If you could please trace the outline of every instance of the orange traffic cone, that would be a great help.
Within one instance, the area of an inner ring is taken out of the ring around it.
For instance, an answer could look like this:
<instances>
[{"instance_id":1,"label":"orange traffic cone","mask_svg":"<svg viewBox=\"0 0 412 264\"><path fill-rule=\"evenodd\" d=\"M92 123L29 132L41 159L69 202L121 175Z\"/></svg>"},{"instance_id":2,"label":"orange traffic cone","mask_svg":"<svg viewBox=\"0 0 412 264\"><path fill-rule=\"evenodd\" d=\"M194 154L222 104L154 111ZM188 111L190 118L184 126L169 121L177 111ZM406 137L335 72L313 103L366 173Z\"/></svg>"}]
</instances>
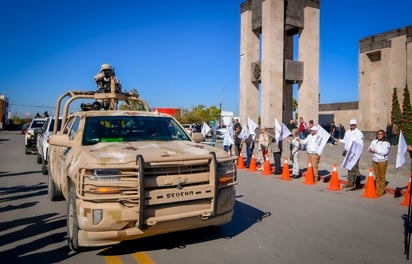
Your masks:
<instances>
[{"instance_id":1,"label":"orange traffic cone","mask_svg":"<svg viewBox=\"0 0 412 264\"><path fill-rule=\"evenodd\" d=\"M340 186L338 173L337 171L337 167L335 163L333 166L331 177L329 183L329 187L327 189L334 191L342 190Z\"/></svg>"},{"instance_id":2,"label":"orange traffic cone","mask_svg":"<svg viewBox=\"0 0 412 264\"><path fill-rule=\"evenodd\" d=\"M308 165L307 170L305 175L305 179L303 183L304 184L315 184L313 170L312 165L309 159L308 161Z\"/></svg>"},{"instance_id":3,"label":"orange traffic cone","mask_svg":"<svg viewBox=\"0 0 412 264\"><path fill-rule=\"evenodd\" d=\"M256 160L254 154L252 154L252 155L249 166L249 171L257 171L256 164Z\"/></svg>"},{"instance_id":4,"label":"orange traffic cone","mask_svg":"<svg viewBox=\"0 0 412 264\"><path fill-rule=\"evenodd\" d=\"M270 161L268 157L266 155L266 158L264 164L264 169L262 173L264 175L271 175Z\"/></svg>"},{"instance_id":5,"label":"orange traffic cone","mask_svg":"<svg viewBox=\"0 0 412 264\"><path fill-rule=\"evenodd\" d=\"M409 206L410 198L411 200L410 194L411 186L412 176L412 172L410 175L408 184L404 199L405 200L401 203L400 204L405 206Z\"/></svg>"},{"instance_id":6,"label":"orange traffic cone","mask_svg":"<svg viewBox=\"0 0 412 264\"><path fill-rule=\"evenodd\" d=\"M238 159L238 163L237 168L239 169L243 169L245 168L244 163L244 161L242 153L241 152Z\"/></svg>"},{"instance_id":7,"label":"orange traffic cone","mask_svg":"<svg viewBox=\"0 0 412 264\"><path fill-rule=\"evenodd\" d=\"M285 180L291 180L290 175L288 160L289 159L285 158L284 164L281 177L280 178L280 179Z\"/></svg>"},{"instance_id":8,"label":"orange traffic cone","mask_svg":"<svg viewBox=\"0 0 412 264\"><path fill-rule=\"evenodd\" d=\"M373 174L373 170L371 167L369 170L369 174L365 190L365 192L362 196L362 197L371 198L377 198L379 197L376 192L375 185L375 183Z\"/></svg>"}]
</instances>

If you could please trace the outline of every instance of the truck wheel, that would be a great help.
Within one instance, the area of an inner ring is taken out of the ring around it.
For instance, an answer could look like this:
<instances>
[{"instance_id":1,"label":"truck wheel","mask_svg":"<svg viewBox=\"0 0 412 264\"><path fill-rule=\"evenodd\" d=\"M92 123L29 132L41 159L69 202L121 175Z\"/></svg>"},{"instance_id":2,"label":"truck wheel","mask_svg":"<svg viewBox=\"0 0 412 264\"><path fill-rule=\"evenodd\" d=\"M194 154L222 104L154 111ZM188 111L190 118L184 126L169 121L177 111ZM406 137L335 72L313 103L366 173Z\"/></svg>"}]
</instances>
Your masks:
<instances>
[{"instance_id":1,"label":"truck wheel","mask_svg":"<svg viewBox=\"0 0 412 264\"><path fill-rule=\"evenodd\" d=\"M63 196L61 192L57 187L53 180L49 172L48 175L48 196L51 202L52 201L58 201L63 199Z\"/></svg>"},{"instance_id":2,"label":"truck wheel","mask_svg":"<svg viewBox=\"0 0 412 264\"><path fill-rule=\"evenodd\" d=\"M48 171L47 162L42 158L41 162L42 166L42 173L43 175L47 175L48 173Z\"/></svg>"},{"instance_id":3,"label":"truck wheel","mask_svg":"<svg viewBox=\"0 0 412 264\"><path fill-rule=\"evenodd\" d=\"M41 155L37 152L37 156L36 160L37 164L42 164L42 159Z\"/></svg>"},{"instance_id":4,"label":"truck wheel","mask_svg":"<svg viewBox=\"0 0 412 264\"><path fill-rule=\"evenodd\" d=\"M81 251L81 247L79 247L78 235L79 233L79 228L77 220L76 199L75 187L73 185L70 185L70 191L68 203L67 222L67 236L68 244L71 250L77 252Z\"/></svg>"}]
</instances>

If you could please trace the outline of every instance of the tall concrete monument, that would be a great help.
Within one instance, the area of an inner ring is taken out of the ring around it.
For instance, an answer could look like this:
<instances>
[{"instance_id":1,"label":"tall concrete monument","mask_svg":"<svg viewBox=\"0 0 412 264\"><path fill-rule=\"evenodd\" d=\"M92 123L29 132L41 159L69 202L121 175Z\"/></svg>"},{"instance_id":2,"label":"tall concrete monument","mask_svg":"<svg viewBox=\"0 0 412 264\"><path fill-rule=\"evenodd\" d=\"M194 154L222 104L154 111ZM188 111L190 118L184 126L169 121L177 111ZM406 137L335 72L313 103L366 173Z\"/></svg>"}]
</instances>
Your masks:
<instances>
[{"instance_id":1,"label":"tall concrete monument","mask_svg":"<svg viewBox=\"0 0 412 264\"><path fill-rule=\"evenodd\" d=\"M261 116L261 127L273 127L275 118L282 122L287 123L292 117L293 84L298 86L298 113L306 120L313 119L317 124L319 108L319 46L320 0L247 0L241 4L241 33L240 56L240 97L239 112L241 124L246 124L248 116L255 121Z\"/></svg>"}]
</instances>

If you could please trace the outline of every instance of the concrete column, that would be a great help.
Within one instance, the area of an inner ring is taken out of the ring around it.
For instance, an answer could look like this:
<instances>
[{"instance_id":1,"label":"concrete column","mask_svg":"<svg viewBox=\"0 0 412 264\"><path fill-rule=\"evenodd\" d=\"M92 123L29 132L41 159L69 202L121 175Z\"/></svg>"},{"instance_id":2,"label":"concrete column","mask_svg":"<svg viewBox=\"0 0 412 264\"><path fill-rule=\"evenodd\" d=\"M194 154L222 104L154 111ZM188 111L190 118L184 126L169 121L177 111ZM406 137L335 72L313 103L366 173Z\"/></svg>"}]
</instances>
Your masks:
<instances>
[{"instance_id":1,"label":"concrete column","mask_svg":"<svg viewBox=\"0 0 412 264\"><path fill-rule=\"evenodd\" d=\"M261 105L261 123L263 127L274 127L274 121L276 117L280 121L282 118L282 111L284 75L283 71L284 59L283 49L284 43L284 0L262 0L262 70Z\"/></svg>"},{"instance_id":2,"label":"concrete column","mask_svg":"<svg viewBox=\"0 0 412 264\"><path fill-rule=\"evenodd\" d=\"M309 7L304 7L304 27L301 32L299 39L299 61L304 62L304 73L303 82L300 84L298 92L298 114L304 118L307 121L311 119L317 124L318 123L319 103L319 39L320 31L319 27L320 23L320 9Z\"/></svg>"},{"instance_id":3,"label":"concrete column","mask_svg":"<svg viewBox=\"0 0 412 264\"><path fill-rule=\"evenodd\" d=\"M250 8L250 4L247 6L243 6L241 15L240 54L240 100L239 111L240 121L242 125L247 124L247 117L249 117L257 123L259 114L258 95L259 93L257 84L252 83L252 75L251 64L259 60L259 37L252 30L252 12Z\"/></svg>"}]
</instances>

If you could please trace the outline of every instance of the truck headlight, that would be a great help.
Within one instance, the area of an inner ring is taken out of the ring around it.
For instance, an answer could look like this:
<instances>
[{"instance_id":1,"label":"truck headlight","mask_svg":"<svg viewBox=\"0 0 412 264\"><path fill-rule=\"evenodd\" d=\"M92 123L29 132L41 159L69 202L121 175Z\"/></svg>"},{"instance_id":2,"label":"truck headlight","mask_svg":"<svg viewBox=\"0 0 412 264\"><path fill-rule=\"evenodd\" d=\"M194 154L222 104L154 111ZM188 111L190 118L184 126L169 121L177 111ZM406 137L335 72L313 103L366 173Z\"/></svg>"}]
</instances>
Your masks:
<instances>
[{"instance_id":1,"label":"truck headlight","mask_svg":"<svg viewBox=\"0 0 412 264\"><path fill-rule=\"evenodd\" d=\"M95 181L104 181L108 182L112 181L112 182L121 180L120 179L120 170L118 169L96 169L89 171L89 179Z\"/></svg>"},{"instance_id":2,"label":"truck headlight","mask_svg":"<svg viewBox=\"0 0 412 264\"><path fill-rule=\"evenodd\" d=\"M226 160L228 161L219 162L218 164L219 184L222 185L223 185L235 182L236 180L236 170L234 164L232 160Z\"/></svg>"}]
</instances>

